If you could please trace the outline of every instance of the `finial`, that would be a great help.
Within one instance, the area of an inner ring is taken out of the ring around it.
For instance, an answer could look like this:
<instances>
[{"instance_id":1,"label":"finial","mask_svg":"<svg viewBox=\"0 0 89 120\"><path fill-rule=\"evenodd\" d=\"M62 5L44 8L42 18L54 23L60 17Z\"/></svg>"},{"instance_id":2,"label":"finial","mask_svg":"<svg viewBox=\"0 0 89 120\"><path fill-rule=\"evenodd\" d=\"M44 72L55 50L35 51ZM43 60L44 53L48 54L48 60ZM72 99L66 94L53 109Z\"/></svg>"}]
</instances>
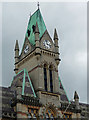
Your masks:
<instances>
[{"instance_id":1,"label":"finial","mask_svg":"<svg viewBox=\"0 0 89 120\"><path fill-rule=\"evenodd\" d=\"M15 50L19 50L18 40L16 40L15 49Z\"/></svg>"},{"instance_id":2,"label":"finial","mask_svg":"<svg viewBox=\"0 0 89 120\"><path fill-rule=\"evenodd\" d=\"M38 1L37 5L39 10L39 6L40 6Z\"/></svg>"},{"instance_id":3,"label":"finial","mask_svg":"<svg viewBox=\"0 0 89 120\"><path fill-rule=\"evenodd\" d=\"M74 95L74 99L79 99L79 97L76 91L75 91Z\"/></svg>"},{"instance_id":4,"label":"finial","mask_svg":"<svg viewBox=\"0 0 89 120\"><path fill-rule=\"evenodd\" d=\"M54 40L57 39L58 39L58 37L57 32L55 27L54 34Z\"/></svg>"}]
</instances>

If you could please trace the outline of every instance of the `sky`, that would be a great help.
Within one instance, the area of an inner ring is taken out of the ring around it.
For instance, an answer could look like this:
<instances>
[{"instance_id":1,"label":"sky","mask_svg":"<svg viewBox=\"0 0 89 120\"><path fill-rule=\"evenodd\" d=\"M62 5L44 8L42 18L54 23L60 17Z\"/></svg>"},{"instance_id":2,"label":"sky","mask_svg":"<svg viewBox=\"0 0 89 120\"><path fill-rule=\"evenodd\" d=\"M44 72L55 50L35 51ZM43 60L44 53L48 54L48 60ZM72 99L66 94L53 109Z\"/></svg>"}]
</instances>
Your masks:
<instances>
[{"instance_id":1,"label":"sky","mask_svg":"<svg viewBox=\"0 0 89 120\"><path fill-rule=\"evenodd\" d=\"M48 2L50 3L44 2L40 2L40 10L42 14L47 29L49 33L53 40L54 27L55 28L56 28L58 33L59 39L59 49L61 61L59 67L59 74L67 94L70 100L74 99L73 98L73 95L75 90L78 92L79 96L81 102L87 102L87 3L85 2L62 2ZM30 14L34 13L37 9L37 4L36 2L22 3L21 2L17 3L12 3L6 2L8 3L4 3L0 4L0 10L2 6L2 11L0 11L0 18L2 18L0 22L1 25L2 23L2 30L0 27L0 32L2 32L2 37L0 34L2 41L0 41L0 46L1 44L0 50L2 53L2 60L0 66L2 65L2 72L0 72L2 77L2 82L1 80L0 85L7 86L9 86L15 73L14 72L14 52L15 42L18 38L19 42L19 47L21 51L24 40L28 22Z\"/></svg>"}]
</instances>

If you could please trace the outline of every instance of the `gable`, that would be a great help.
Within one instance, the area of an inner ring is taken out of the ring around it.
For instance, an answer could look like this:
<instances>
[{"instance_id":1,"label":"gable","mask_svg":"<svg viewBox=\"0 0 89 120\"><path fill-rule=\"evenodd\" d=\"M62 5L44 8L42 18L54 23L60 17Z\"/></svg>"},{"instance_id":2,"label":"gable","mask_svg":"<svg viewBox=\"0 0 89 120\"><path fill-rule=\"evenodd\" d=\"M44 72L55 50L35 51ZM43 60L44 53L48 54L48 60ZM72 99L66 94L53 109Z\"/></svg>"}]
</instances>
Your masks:
<instances>
[{"instance_id":1,"label":"gable","mask_svg":"<svg viewBox=\"0 0 89 120\"><path fill-rule=\"evenodd\" d=\"M32 96L36 97L36 95L32 84L30 78L26 69L25 69L21 71L17 74L17 75L13 77L13 80L11 84L11 89L16 92L17 81L20 80L21 82L22 91L22 95L28 96Z\"/></svg>"},{"instance_id":2,"label":"gable","mask_svg":"<svg viewBox=\"0 0 89 120\"><path fill-rule=\"evenodd\" d=\"M23 58L24 56L31 52L33 48L30 43L28 39L29 38L25 38L25 40L22 48L21 55L20 53L19 59ZM28 52L25 52L27 45L28 47Z\"/></svg>"},{"instance_id":3,"label":"gable","mask_svg":"<svg viewBox=\"0 0 89 120\"><path fill-rule=\"evenodd\" d=\"M51 46L50 49L46 49L51 51L54 52L55 51L54 44L47 30L46 30L40 40L40 47L44 49L45 49L45 48L44 44L43 44L45 40L49 41Z\"/></svg>"}]
</instances>

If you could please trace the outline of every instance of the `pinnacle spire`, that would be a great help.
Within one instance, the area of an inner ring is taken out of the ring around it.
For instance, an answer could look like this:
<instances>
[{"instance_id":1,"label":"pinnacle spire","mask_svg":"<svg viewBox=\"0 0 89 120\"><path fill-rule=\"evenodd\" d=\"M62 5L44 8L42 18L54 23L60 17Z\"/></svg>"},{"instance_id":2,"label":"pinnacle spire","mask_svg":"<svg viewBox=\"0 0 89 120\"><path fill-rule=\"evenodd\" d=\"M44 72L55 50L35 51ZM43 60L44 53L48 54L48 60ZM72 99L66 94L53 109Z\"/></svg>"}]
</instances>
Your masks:
<instances>
[{"instance_id":1,"label":"pinnacle spire","mask_svg":"<svg viewBox=\"0 0 89 120\"><path fill-rule=\"evenodd\" d=\"M58 37L57 32L55 27L54 34L54 40L57 39L58 39Z\"/></svg>"},{"instance_id":2,"label":"pinnacle spire","mask_svg":"<svg viewBox=\"0 0 89 120\"><path fill-rule=\"evenodd\" d=\"M36 21L35 33L39 33L39 30L37 22Z\"/></svg>"},{"instance_id":3,"label":"pinnacle spire","mask_svg":"<svg viewBox=\"0 0 89 120\"><path fill-rule=\"evenodd\" d=\"M77 99L79 99L79 97L76 91L75 90L74 97L75 101Z\"/></svg>"},{"instance_id":4,"label":"pinnacle spire","mask_svg":"<svg viewBox=\"0 0 89 120\"><path fill-rule=\"evenodd\" d=\"M16 40L15 49L15 50L19 50L18 40Z\"/></svg>"}]
</instances>

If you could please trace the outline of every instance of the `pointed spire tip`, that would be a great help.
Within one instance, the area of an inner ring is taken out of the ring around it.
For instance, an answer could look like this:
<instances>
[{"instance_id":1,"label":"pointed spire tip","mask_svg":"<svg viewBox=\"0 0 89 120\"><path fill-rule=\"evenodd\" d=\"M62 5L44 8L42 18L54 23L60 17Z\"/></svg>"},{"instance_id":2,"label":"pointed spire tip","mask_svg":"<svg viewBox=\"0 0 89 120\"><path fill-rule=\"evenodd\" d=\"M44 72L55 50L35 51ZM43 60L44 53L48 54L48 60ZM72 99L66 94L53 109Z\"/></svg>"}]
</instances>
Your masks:
<instances>
[{"instance_id":1,"label":"pointed spire tip","mask_svg":"<svg viewBox=\"0 0 89 120\"><path fill-rule=\"evenodd\" d=\"M79 99L79 97L76 91L75 91L74 95L74 99Z\"/></svg>"},{"instance_id":2,"label":"pointed spire tip","mask_svg":"<svg viewBox=\"0 0 89 120\"><path fill-rule=\"evenodd\" d=\"M54 40L57 39L58 39L58 35L57 34L56 27L54 30Z\"/></svg>"},{"instance_id":3,"label":"pointed spire tip","mask_svg":"<svg viewBox=\"0 0 89 120\"><path fill-rule=\"evenodd\" d=\"M18 40L16 40L15 49L15 50L19 50Z\"/></svg>"}]
</instances>

